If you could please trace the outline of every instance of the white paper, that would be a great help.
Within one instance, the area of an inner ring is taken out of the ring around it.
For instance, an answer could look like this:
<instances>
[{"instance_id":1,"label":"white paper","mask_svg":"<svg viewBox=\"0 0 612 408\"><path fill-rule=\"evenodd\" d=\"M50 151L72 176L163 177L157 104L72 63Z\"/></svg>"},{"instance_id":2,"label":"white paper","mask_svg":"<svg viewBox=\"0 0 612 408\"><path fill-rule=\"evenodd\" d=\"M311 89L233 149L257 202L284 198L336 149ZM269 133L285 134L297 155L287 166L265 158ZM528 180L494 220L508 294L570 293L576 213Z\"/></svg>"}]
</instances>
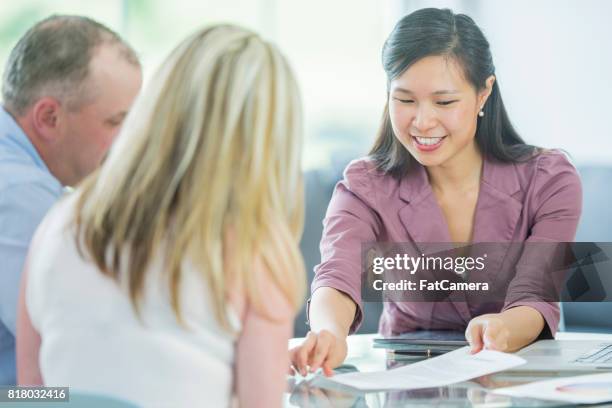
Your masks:
<instances>
[{"instance_id":1,"label":"white paper","mask_svg":"<svg viewBox=\"0 0 612 408\"><path fill-rule=\"evenodd\" d=\"M612 373L603 373L560 378L534 382L518 386L496 389L491 392L498 394L515 397L525 397L549 400L554 400L568 402L578 404L591 404L612 401Z\"/></svg>"},{"instance_id":2,"label":"white paper","mask_svg":"<svg viewBox=\"0 0 612 408\"><path fill-rule=\"evenodd\" d=\"M518 366L527 362L520 357L510 354L493 351L485 350L473 355L469 353L469 347L464 347L434 358L432 358L397 368L378 372L350 373L333 376L329 380L355 388L363 390L385 390L398 389L405 390L444 386L464 381L484 375Z\"/></svg>"}]
</instances>

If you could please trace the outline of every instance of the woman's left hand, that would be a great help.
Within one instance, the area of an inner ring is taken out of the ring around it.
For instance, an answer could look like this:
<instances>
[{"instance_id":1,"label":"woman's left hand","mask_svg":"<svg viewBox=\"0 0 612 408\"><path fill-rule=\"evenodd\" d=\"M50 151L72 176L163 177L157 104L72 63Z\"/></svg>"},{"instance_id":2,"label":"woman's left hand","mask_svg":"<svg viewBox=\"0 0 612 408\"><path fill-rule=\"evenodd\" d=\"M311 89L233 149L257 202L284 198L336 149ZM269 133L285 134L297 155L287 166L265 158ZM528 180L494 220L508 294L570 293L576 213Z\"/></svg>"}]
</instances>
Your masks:
<instances>
[{"instance_id":1,"label":"woman's left hand","mask_svg":"<svg viewBox=\"0 0 612 408\"><path fill-rule=\"evenodd\" d=\"M471 347L470 353L474 354L484 349L500 351L507 351L509 348L509 342L510 332L501 314L485 314L472 319L468 325L465 335Z\"/></svg>"}]
</instances>

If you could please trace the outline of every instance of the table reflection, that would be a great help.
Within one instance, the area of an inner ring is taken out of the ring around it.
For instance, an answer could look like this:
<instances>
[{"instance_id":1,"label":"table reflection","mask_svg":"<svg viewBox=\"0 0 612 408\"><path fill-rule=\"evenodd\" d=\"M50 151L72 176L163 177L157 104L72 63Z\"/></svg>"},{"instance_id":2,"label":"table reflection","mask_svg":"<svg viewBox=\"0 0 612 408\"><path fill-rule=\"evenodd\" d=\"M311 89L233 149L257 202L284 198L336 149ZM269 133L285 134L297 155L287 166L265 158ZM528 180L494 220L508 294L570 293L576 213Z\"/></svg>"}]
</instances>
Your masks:
<instances>
[{"instance_id":1,"label":"table reflection","mask_svg":"<svg viewBox=\"0 0 612 408\"><path fill-rule=\"evenodd\" d=\"M557 402L529 399L522 399L492 394L492 389L521 384L531 381L542 379L502 373L497 373L484 376L468 381L449 386L414 390L364 392L330 381L320 374L306 379L290 378L288 382L288 397L286 406L295 407L316 407L367 408L418 407L539 407L550 407L563 406L564 404ZM389 355L384 363L387 369L397 368L423 359L422 357ZM338 368L335 373L353 372L359 369L354 365L345 365Z\"/></svg>"}]
</instances>

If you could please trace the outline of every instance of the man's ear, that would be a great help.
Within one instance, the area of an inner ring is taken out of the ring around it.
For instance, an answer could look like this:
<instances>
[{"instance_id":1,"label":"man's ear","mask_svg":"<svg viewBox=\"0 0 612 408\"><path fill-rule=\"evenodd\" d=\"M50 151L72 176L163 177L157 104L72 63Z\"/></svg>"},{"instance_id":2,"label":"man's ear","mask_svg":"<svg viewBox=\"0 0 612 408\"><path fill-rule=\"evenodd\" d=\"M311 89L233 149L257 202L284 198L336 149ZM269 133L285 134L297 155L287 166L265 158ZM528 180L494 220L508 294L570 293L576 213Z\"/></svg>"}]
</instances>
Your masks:
<instances>
[{"instance_id":1,"label":"man's ear","mask_svg":"<svg viewBox=\"0 0 612 408\"><path fill-rule=\"evenodd\" d=\"M46 141L52 142L58 138L60 133L61 109L60 103L57 99L50 97L43 97L34 103L32 110L32 123L37 133Z\"/></svg>"}]
</instances>

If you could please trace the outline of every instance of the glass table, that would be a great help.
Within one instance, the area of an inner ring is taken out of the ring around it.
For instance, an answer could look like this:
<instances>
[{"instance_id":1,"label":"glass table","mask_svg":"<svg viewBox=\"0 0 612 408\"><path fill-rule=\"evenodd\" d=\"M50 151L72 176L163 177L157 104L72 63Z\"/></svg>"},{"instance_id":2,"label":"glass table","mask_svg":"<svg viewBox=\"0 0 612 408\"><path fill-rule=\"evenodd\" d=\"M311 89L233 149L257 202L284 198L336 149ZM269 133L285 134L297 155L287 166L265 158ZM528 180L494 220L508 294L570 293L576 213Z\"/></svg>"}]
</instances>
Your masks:
<instances>
[{"instance_id":1,"label":"glass table","mask_svg":"<svg viewBox=\"0 0 612 408\"><path fill-rule=\"evenodd\" d=\"M532 374L507 372L503 371L444 387L410 390L363 392L328 381L321 375L316 375L288 377L288 385L285 400L285 407L342 407L367 408L416 407L555 407L574 405L555 401L510 397L493 394L493 389L522 384L529 382L559 377L558 373L551 374L537 373ZM377 334L348 336L348 354L345 364L337 369L335 373L357 371L377 371L398 367L421 360L424 358L394 354L382 349L372 348L372 341ZM570 340L576 339L612 341L612 334L570 333L558 333L557 339ZM301 343L302 339L291 339L290 346ZM612 407L612 403L597 406Z\"/></svg>"}]
</instances>

